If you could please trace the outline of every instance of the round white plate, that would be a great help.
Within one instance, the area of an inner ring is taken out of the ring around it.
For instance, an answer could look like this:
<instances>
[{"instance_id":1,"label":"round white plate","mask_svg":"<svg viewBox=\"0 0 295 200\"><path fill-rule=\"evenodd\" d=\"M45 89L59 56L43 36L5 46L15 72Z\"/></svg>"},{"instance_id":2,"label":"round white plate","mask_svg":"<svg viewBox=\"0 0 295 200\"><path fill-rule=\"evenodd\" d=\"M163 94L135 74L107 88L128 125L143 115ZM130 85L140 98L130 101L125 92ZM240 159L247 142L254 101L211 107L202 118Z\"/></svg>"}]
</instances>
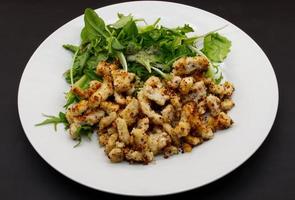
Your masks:
<instances>
[{"instance_id":1,"label":"round white plate","mask_svg":"<svg viewBox=\"0 0 295 200\"><path fill-rule=\"evenodd\" d=\"M233 42L231 52L225 62L224 73L229 81L234 83L236 90L234 95L235 107L230 113L235 122L231 129L217 132L213 139L193 149L192 153L182 154L166 159L157 156L156 162L148 165L132 165L125 163L111 164L97 143L95 136L92 141L84 140L79 147L73 149L74 143L61 125L55 133L52 126L35 127L34 125L44 119L40 113L56 115L61 109L65 102L63 93L69 89L62 76L63 72L70 67L72 55L62 48L62 43L78 44L80 32L83 25L83 17L81 16L64 25L48 37L38 48L29 61L23 73L19 88L18 101L18 106L20 118L27 137L32 145L44 160L59 172L75 181L92 188L113 193L129 195L158 195L169 194L193 189L209 183L229 173L248 159L260 146L268 134L274 121L278 104L278 88L276 78L271 64L261 49L250 37L237 27L229 22L215 15L197 8L179 4L166 2L132 2L117 4L97 9L97 13L108 23L115 22L117 12L127 14L131 13L138 18L144 18L151 24L156 18L161 17L161 24L170 27L182 25L188 23L201 34L228 24L227 28L220 32L226 36Z\"/></svg>"}]
</instances>

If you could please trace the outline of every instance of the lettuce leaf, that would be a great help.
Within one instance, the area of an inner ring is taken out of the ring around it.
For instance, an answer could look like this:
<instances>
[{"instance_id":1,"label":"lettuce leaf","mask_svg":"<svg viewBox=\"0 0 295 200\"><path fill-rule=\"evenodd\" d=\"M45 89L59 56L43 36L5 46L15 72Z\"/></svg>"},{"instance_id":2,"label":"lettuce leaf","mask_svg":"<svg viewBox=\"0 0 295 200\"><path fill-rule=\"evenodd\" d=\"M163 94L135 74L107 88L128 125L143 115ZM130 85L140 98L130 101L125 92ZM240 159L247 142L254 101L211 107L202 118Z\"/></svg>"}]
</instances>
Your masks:
<instances>
[{"instance_id":1,"label":"lettuce leaf","mask_svg":"<svg viewBox=\"0 0 295 200\"><path fill-rule=\"evenodd\" d=\"M204 46L202 50L203 53L213 62L222 62L227 56L230 51L231 45L231 41L217 33L212 33L207 35L206 35L204 39Z\"/></svg>"}]
</instances>

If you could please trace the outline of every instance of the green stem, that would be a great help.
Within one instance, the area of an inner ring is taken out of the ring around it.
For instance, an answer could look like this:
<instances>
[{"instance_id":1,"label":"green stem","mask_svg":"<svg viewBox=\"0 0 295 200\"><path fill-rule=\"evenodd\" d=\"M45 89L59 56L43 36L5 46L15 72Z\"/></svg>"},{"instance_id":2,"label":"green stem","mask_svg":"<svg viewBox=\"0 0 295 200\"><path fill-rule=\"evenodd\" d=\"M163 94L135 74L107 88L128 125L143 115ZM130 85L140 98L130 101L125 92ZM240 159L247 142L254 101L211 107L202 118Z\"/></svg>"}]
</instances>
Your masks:
<instances>
[{"instance_id":1,"label":"green stem","mask_svg":"<svg viewBox=\"0 0 295 200\"><path fill-rule=\"evenodd\" d=\"M229 25L227 24L219 28L204 34L197 36L190 37L188 38L183 39L185 40L197 40L201 38L203 38L210 34L214 33L223 29L227 27Z\"/></svg>"},{"instance_id":2,"label":"green stem","mask_svg":"<svg viewBox=\"0 0 295 200\"><path fill-rule=\"evenodd\" d=\"M73 57L73 60L72 65L70 69L70 74L71 86L75 85L74 84L73 77L73 69L75 61L79 51L79 48L78 48L75 53Z\"/></svg>"},{"instance_id":3,"label":"green stem","mask_svg":"<svg viewBox=\"0 0 295 200\"><path fill-rule=\"evenodd\" d=\"M122 66L125 71L128 71L128 67L126 59L124 55L121 51L117 51L116 54L116 55L120 62Z\"/></svg>"}]
</instances>

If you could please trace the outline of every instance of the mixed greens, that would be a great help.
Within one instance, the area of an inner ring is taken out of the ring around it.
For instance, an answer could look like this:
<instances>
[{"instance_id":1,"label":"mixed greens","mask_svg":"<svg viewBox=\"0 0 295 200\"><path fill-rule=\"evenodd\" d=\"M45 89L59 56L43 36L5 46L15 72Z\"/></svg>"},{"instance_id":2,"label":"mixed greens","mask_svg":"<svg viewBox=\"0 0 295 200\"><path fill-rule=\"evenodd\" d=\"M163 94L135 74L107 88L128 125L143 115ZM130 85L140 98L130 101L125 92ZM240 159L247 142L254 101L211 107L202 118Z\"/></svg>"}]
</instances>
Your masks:
<instances>
[{"instance_id":1,"label":"mixed greens","mask_svg":"<svg viewBox=\"0 0 295 200\"><path fill-rule=\"evenodd\" d=\"M135 73L141 81L146 81L152 74L169 80L173 62L184 56L194 56L200 54L208 58L210 65L206 75L214 80L218 83L222 80L222 73L218 66L226 57L230 50L231 42L225 37L217 33L218 29L203 35L190 37L186 34L195 32L193 28L187 24L183 26L174 28L169 28L159 25L160 17L153 24L147 24L145 20L140 18L135 18L130 14L128 15L118 14L118 20L112 24L106 24L102 18L100 18L94 10L87 8L84 14L84 21L85 25L81 32L81 43L78 45L67 44L62 46L73 53L72 67L64 73L65 80L72 86L77 86L83 89L87 88L91 80L102 80L95 72L96 67L100 61L119 61L124 70ZM50 116L43 122L37 125L51 124L67 123L64 113L61 112L58 117ZM66 108L80 99L70 91L66 95L66 102L64 108ZM81 133L89 134L93 131L93 127L81 127ZM202 48L197 48L195 43L202 43Z\"/></svg>"}]
</instances>

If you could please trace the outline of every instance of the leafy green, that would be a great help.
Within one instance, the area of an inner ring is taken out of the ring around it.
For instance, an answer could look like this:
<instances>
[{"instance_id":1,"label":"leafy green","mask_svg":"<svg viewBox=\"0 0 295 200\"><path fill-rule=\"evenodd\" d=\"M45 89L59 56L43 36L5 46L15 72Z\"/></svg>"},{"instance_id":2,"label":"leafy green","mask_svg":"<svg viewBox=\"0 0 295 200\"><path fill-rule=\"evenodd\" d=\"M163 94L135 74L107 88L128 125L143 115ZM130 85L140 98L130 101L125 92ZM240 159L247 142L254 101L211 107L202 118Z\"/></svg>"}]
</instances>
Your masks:
<instances>
[{"instance_id":1,"label":"leafy green","mask_svg":"<svg viewBox=\"0 0 295 200\"><path fill-rule=\"evenodd\" d=\"M64 48L72 52L73 53L75 53L79 48L79 46L68 44L66 44L62 46L64 47Z\"/></svg>"},{"instance_id":2,"label":"leafy green","mask_svg":"<svg viewBox=\"0 0 295 200\"><path fill-rule=\"evenodd\" d=\"M39 126L49 124L53 124L54 126L55 132L57 129L57 124L62 123L67 127L69 124L64 113L63 112L59 112L58 116L54 116L48 115L43 114L43 115L48 118L47 119L43 121L42 122L35 125L35 126Z\"/></svg>"},{"instance_id":3,"label":"leafy green","mask_svg":"<svg viewBox=\"0 0 295 200\"><path fill-rule=\"evenodd\" d=\"M116 29L119 29L124 27L128 22L132 20L132 16L130 14L126 16L125 16L122 14L118 14L119 20L117 21L113 24L111 24L112 27Z\"/></svg>"},{"instance_id":4,"label":"leafy green","mask_svg":"<svg viewBox=\"0 0 295 200\"><path fill-rule=\"evenodd\" d=\"M204 41L204 46L202 50L203 53L213 62L222 62L227 56L230 51L231 43L227 38L217 33L212 33L205 36Z\"/></svg>"},{"instance_id":5,"label":"leafy green","mask_svg":"<svg viewBox=\"0 0 295 200\"><path fill-rule=\"evenodd\" d=\"M77 139L75 139L79 141L78 142L74 147L74 148L80 145L82 140L82 137L85 136L90 140L91 140L91 137L94 131L94 127L93 126L85 125L81 125L77 130L76 134L78 135Z\"/></svg>"},{"instance_id":6,"label":"leafy green","mask_svg":"<svg viewBox=\"0 0 295 200\"><path fill-rule=\"evenodd\" d=\"M135 74L139 77L141 81L143 81L147 80L150 76L156 75L158 74L153 71L150 73L148 72L144 66L139 64L140 63L132 62L129 64L128 71Z\"/></svg>"},{"instance_id":7,"label":"leafy green","mask_svg":"<svg viewBox=\"0 0 295 200\"><path fill-rule=\"evenodd\" d=\"M152 63L156 63L158 61L157 57L153 54L151 54L146 51L139 51L139 52L133 55L128 56L126 60L136 62L142 65L146 68L149 73L151 73Z\"/></svg>"},{"instance_id":8,"label":"leafy green","mask_svg":"<svg viewBox=\"0 0 295 200\"><path fill-rule=\"evenodd\" d=\"M85 30L86 28L87 32L93 35L101 35L107 38L108 37L110 37L110 33L106 30L104 21L103 20L103 19L98 16L95 11L89 8L88 7L85 11L84 16Z\"/></svg>"}]
</instances>

